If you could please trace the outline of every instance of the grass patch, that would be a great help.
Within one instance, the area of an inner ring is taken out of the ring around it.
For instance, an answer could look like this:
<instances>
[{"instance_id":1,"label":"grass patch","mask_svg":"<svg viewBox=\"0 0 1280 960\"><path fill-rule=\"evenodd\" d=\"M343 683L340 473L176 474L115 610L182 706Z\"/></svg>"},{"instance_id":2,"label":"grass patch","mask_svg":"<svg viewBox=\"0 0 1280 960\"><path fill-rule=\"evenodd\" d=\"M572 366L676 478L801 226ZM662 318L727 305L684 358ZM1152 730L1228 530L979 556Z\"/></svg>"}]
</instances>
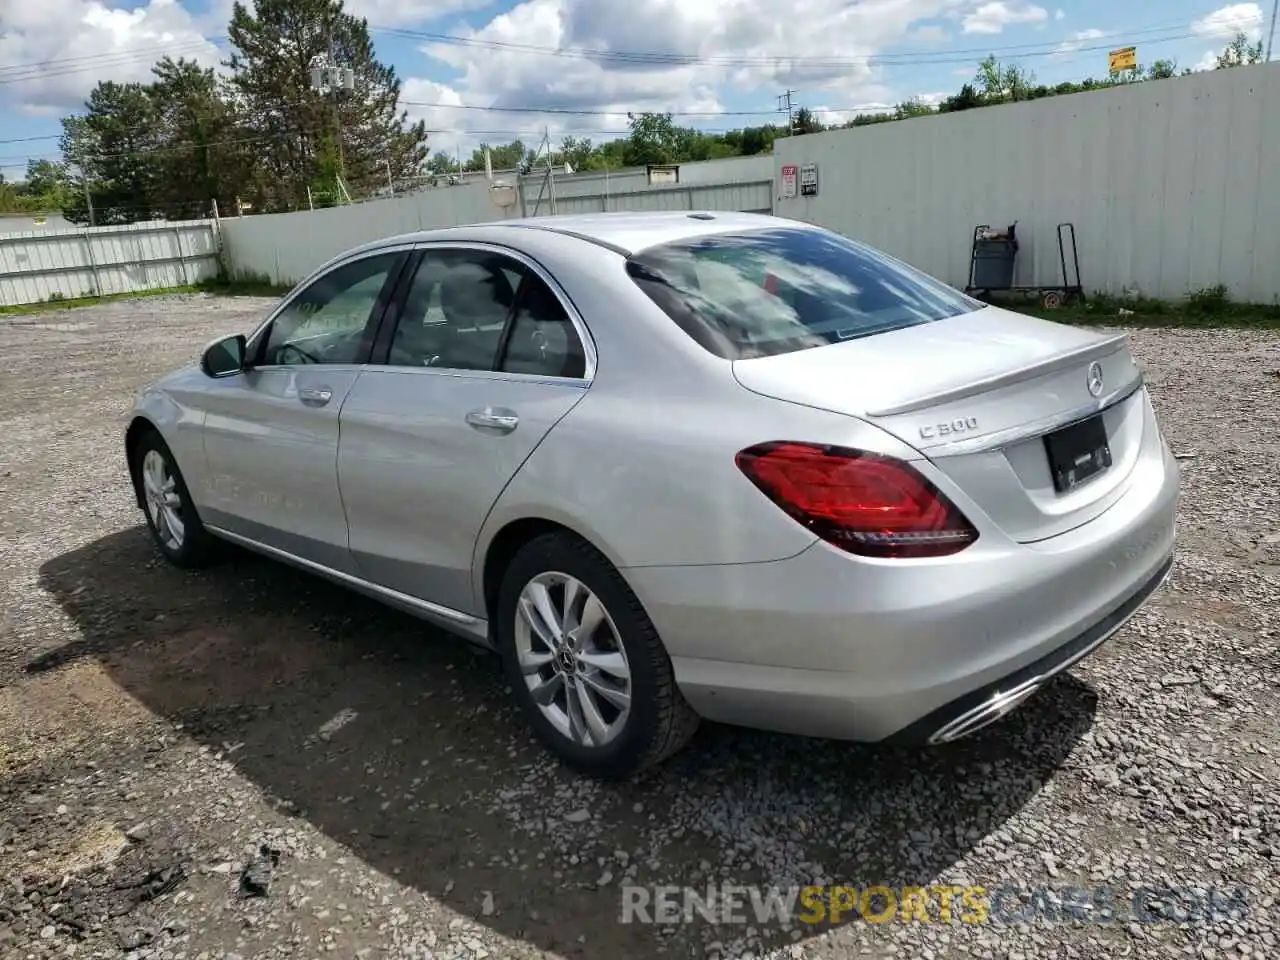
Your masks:
<instances>
[{"instance_id":1,"label":"grass patch","mask_svg":"<svg viewBox=\"0 0 1280 960\"><path fill-rule=\"evenodd\" d=\"M190 285L103 295L69 298L59 293L54 293L45 301L15 305L0 305L0 315L27 315L94 305L116 301L172 295L205 293L222 296L279 297L290 290L291 286L275 284L266 276L252 276L232 280L221 276Z\"/></svg>"},{"instance_id":2,"label":"grass patch","mask_svg":"<svg viewBox=\"0 0 1280 960\"><path fill-rule=\"evenodd\" d=\"M1102 293L1091 294L1087 302L1056 309L1045 309L1034 299L992 301L1016 311L1062 323L1101 326L1178 328L1183 329L1280 329L1280 304L1254 304L1233 302L1224 287L1220 285L1193 292L1181 301L1164 301L1141 297L1117 297Z\"/></svg>"},{"instance_id":3,"label":"grass patch","mask_svg":"<svg viewBox=\"0 0 1280 960\"><path fill-rule=\"evenodd\" d=\"M201 291L223 296L248 296L279 297L290 291L294 285L275 283L268 275L242 271L233 276L220 275L198 285Z\"/></svg>"},{"instance_id":4,"label":"grass patch","mask_svg":"<svg viewBox=\"0 0 1280 960\"><path fill-rule=\"evenodd\" d=\"M201 288L197 286L176 287L105 295L70 298L55 293L46 301L15 305L0 305L0 315L25 315L92 305L116 301L177 294L187 294L201 292Z\"/></svg>"}]
</instances>

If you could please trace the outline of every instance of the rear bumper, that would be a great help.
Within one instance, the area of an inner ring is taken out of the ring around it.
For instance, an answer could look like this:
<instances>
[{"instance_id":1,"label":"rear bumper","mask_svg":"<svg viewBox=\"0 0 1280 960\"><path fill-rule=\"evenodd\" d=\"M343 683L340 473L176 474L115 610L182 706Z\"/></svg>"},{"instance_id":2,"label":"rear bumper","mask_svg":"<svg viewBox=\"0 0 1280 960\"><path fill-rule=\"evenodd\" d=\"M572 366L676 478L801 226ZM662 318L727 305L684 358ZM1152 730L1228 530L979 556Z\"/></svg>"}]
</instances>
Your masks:
<instances>
[{"instance_id":1,"label":"rear bumper","mask_svg":"<svg viewBox=\"0 0 1280 960\"><path fill-rule=\"evenodd\" d=\"M962 554L941 560L900 562L856 560L820 542L787 561L730 566L634 568L624 571L665 641L682 691L695 710L712 720L801 735L866 741L927 739L974 709L1003 715L1050 677L1099 647L1160 586L1172 563L1179 484L1177 463L1166 449L1162 456L1140 463L1123 498L1088 524L1049 540L1027 545L988 535ZM972 732L981 716L960 721L958 733Z\"/></svg>"},{"instance_id":2,"label":"rear bumper","mask_svg":"<svg viewBox=\"0 0 1280 960\"><path fill-rule=\"evenodd\" d=\"M1127 622L1167 579L1174 565L1171 554L1158 571L1118 608L1078 636L1053 652L1001 679L972 692L936 710L887 738L887 742L895 744L940 744L963 738L1009 714L1055 676L1067 670L1100 647Z\"/></svg>"}]
</instances>

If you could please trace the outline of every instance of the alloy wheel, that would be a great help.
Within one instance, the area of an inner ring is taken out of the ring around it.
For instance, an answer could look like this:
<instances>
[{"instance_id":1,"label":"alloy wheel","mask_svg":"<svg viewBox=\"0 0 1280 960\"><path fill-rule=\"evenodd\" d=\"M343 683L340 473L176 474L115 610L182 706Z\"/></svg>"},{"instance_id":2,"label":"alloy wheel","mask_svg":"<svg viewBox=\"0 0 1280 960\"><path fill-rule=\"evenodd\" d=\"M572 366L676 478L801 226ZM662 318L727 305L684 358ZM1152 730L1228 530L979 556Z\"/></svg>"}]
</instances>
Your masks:
<instances>
[{"instance_id":1,"label":"alloy wheel","mask_svg":"<svg viewBox=\"0 0 1280 960\"><path fill-rule=\"evenodd\" d=\"M168 550L177 551L182 548L185 530L182 514L181 500L177 490L176 479L162 453L154 449L146 451L142 466L142 478L147 509L158 537Z\"/></svg>"},{"instance_id":2,"label":"alloy wheel","mask_svg":"<svg viewBox=\"0 0 1280 960\"><path fill-rule=\"evenodd\" d=\"M561 735L580 746L603 747L617 738L625 728L631 710L632 690L630 666L614 621L600 599L581 580L562 572L544 572L531 579L520 592L515 617L515 648L522 675L539 710Z\"/></svg>"}]
</instances>

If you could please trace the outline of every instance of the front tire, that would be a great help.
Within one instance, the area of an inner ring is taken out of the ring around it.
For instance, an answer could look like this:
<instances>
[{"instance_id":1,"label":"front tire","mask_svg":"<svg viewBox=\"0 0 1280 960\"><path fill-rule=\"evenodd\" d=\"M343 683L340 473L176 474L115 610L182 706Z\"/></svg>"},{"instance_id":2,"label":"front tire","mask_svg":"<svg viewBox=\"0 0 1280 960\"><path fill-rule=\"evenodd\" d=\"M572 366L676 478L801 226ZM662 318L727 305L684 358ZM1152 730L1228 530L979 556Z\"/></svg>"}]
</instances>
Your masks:
<instances>
[{"instance_id":1,"label":"front tire","mask_svg":"<svg viewBox=\"0 0 1280 960\"><path fill-rule=\"evenodd\" d=\"M182 568L202 568L218 559L220 543L203 527L176 461L166 443L156 431L150 429L139 441L135 449L135 471L149 530L155 543L167 560Z\"/></svg>"},{"instance_id":2,"label":"front tire","mask_svg":"<svg viewBox=\"0 0 1280 960\"><path fill-rule=\"evenodd\" d=\"M660 763L684 747L697 728L698 717L679 692L667 652L646 612L616 569L590 545L565 532L538 536L519 550L504 573L496 614L496 642L517 699L540 740L567 765L584 774L606 780L624 780Z\"/></svg>"}]
</instances>

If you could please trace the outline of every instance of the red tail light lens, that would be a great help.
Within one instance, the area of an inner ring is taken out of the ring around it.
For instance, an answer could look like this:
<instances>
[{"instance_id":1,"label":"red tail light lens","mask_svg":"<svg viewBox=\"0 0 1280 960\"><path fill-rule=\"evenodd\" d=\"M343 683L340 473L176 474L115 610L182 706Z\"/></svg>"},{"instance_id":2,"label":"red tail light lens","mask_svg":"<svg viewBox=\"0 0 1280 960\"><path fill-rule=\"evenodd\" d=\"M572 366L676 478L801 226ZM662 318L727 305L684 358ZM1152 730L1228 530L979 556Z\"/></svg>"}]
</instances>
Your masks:
<instances>
[{"instance_id":1,"label":"red tail light lens","mask_svg":"<svg viewBox=\"0 0 1280 960\"><path fill-rule=\"evenodd\" d=\"M735 456L738 467L769 499L824 540L851 553L870 557L893 558L939 557L958 553L978 538L978 532L967 519L931 482L906 462L856 450L798 442L772 442L750 447Z\"/></svg>"}]
</instances>

